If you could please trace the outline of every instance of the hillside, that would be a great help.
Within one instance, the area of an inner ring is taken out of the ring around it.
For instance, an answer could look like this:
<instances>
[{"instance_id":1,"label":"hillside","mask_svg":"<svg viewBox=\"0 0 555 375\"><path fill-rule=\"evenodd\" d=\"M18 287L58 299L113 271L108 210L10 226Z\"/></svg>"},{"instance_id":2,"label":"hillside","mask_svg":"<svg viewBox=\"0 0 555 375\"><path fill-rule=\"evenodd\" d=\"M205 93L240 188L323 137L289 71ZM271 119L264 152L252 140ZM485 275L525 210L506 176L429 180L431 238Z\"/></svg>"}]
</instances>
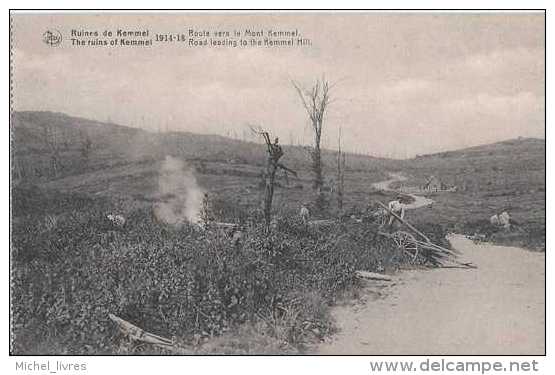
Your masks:
<instances>
[{"instance_id":1,"label":"hillside","mask_svg":"<svg viewBox=\"0 0 555 375\"><path fill-rule=\"evenodd\" d=\"M545 140L536 138L531 138L519 137L519 138L502 141L490 144L480 145L456 150L437 153L422 155L418 155L415 159L443 158L462 157L468 157L489 156L503 154L517 150L528 150L537 149L539 150L544 149L545 144Z\"/></svg>"},{"instance_id":2,"label":"hillside","mask_svg":"<svg viewBox=\"0 0 555 375\"><path fill-rule=\"evenodd\" d=\"M451 168L455 165L458 167L473 167L477 173L482 168L491 167L495 171L501 171L505 168L512 167L518 169L531 167L535 170L545 170L545 140L534 138L518 138L464 149L433 154L417 156L410 165L419 168L433 167L438 168ZM469 171L465 169L463 172Z\"/></svg>"},{"instance_id":3,"label":"hillside","mask_svg":"<svg viewBox=\"0 0 555 375\"><path fill-rule=\"evenodd\" d=\"M520 138L459 150L423 156L407 161L402 169L411 177L405 186L422 186L430 176L436 176L444 185L457 187L457 192L453 193L444 192L430 193L436 203L433 210L423 211L416 220L443 222L452 225L456 231L469 233L480 232L491 215L506 211L529 233L520 245L541 248L545 247L545 141L540 139L526 138Z\"/></svg>"},{"instance_id":4,"label":"hillside","mask_svg":"<svg viewBox=\"0 0 555 375\"><path fill-rule=\"evenodd\" d=\"M435 175L448 185L455 185L464 190L478 191L491 190L492 186L496 191L501 187L509 189L524 190L545 188L545 140L530 138L520 138L459 150L421 156L405 162L405 166L411 170L411 175L415 177L418 183L422 183L431 175Z\"/></svg>"},{"instance_id":5,"label":"hillside","mask_svg":"<svg viewBox=\"0 0 555 375\"><path fill-rule=\"evenodd\" d=\"M45 188L68 192L102 196L111 199L131 199L142 204L150 204L158 195L158 180L163 162L167 155L173 156L185 161L192 168L202 190L210 192L216 197L245 206L257 206L263 191L260 184L267 157L265 145L251 142L246 142L215 135L204 135L182 132L156 133L109 123L102 123L51 112L15 112L12 116L12 176L15 183L35 184ZM275 197L276 207L296 209L300 203L312 201L310 158L305 147L284 145L283 163L298 172L298 177L286 176L280 173ZM363 155L347 154L347 170L345 178L346 204L362 206L369 202L368 191L370 183L387 177L385 171L401 166L401 161L376 158ZM323 150L323 158L327 189L332 184L336 174L336 152Z\"/></svg>"},{"instance_id":6,"label":"hillside","mask_svg":"<svg viewBox=\"0 0 555 375\"><path fill-rule=\"evenodd\" d=\"M200 187L232 206L256 206L262 198L261 177L267 157L264 145L213 135L202 135L183 132L153 133L140 129L93 121L50 112L15 112L12 117L12 173L15 182L23 181L62 191L99 195L110 198L132 199L142 204L149 204L157 199L161 163L168 154L184 160L193 168ZM494 214L506 210L540 237L545 235L545 141L537 139L520 138L487 145L421 156L403 161L348 154L345 181L345 206L347 210L362 210L375 199L370 186L373 182L385 180L388 171L398 171L410 178L403 184L407 186L422 186L429 176L435 176L447 186L457 186L457 193L433 193L434 210L423 210L411 220L439 223L467 232ZM311 202L314 197L311 187L310 160L306 150L298 146L284 146L284 163L299 172L298 179L279 175L275 204L280 209L297 209L302 202ZM327 188L333 186L336 173L336 153L325 150L323 155ZM331 207L335 205L335 196L329 192ZM87 143L91 146L85 151Z\"/></svg>"},{"instance_id":7,"label":"hillside","mask_svg":"<svg viewBox=\"0 0 555 375\"><path fill-rule=\"evenodd\" d=\"M160 160L168 154L192 161L223 162L230 164L245 164L263 166L266 159L265 145L247 142L216 135L206 135L182 132L153 133L145 130L123 126L111 123L104 123L66 115L61 113L30 111L26 112L13 112L12 117L12 154L14 158L15 177L24 176L28 178L65 176L95 170L108 168L132 162ZM308 170L309 166L307 150L300 146L284 146L285 155L282 162L297 170ZM361 155L349 154L349 169L354 170L364 170L380 168L385 165L395 164L395 161ZM332 171L335 167L336 152L324 150L323 155L324 164ZM58 158L61 168L52 173L52 157ZM88 154L84 149L88 141L90 148Z\"/></svg>"}]
</instances>

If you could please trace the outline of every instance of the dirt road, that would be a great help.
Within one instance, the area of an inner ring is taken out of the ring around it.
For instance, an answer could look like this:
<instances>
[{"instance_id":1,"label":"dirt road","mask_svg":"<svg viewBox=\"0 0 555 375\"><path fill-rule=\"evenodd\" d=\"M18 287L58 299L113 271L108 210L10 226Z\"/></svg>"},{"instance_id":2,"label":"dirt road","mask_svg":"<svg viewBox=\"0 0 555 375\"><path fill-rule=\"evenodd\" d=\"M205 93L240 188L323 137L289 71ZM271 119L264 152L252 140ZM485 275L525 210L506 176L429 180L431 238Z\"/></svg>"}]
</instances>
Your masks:
<instances>
[{"instance_id":1,"label":"dirt road","mask_svg":"<svg viewBox=\"0 0 555 375\"><path fill-rule=\"evenodd\" d=\"M463 236L455 235L449 238L454 248L462 251L461 260L474 262L478 269L464 269L448 268L401 272L394 283L384 284L369 284L363 305L335 307L333 314L341 331L329 342L317 347L316 354L403 354L407 355L414 354L544 354L545 347L545 254L526 251L518 248L482 244L478 245ZM387 188L391 180L382 185Z\"/></svg>"},{"instance_id":2,"label":"dirt road","mask_svg":"<svg viewBox=\"0 0 555 375\"><path fill-rule=\"evenodd\" d=\"M372 184L373 187L378 190L383 190L394 191L396 190L390 188L390 186L393 182L404 181L408 179L404 176L396 173L389 173L391 179L383 181ZM410 196L415 200L412 203L404 205L406 209L415 209L428 206L433 203L433 200L428 198L412 194L406 193L402 194Z\"/></svg>"},{"instance_id":3,"label":"dirt road","mask_svg":"<svg viewBox=\"0 0 555 375\"><path fill-rule=\"evenodd\" d=\"M488 245L477 245L462 236L454 236L449 239L454 247L463 252L463 259L472 261L479 269L436 269L425 271L409 271L401 273L395 285L380 287L376 284L369 287L366 303L358 307L346 306L337 308L333 313L340 330L331 343L321 345L318 349L319 354L542 354L545 349L545 290L544 253L535 253L516 248ZM381 290L381 297L377 297L377 290Z\"/></svg>"}]
</instances>

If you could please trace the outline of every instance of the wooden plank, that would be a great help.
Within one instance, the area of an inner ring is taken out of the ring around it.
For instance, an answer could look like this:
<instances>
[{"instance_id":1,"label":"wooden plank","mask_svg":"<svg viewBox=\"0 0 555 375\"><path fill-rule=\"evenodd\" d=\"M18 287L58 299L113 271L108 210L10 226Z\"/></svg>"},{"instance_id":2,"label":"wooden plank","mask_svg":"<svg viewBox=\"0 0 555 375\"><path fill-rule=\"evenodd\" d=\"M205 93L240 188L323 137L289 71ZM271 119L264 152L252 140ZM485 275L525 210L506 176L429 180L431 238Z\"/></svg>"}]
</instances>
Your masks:
<instances>
[{"instance_id":1,"label":"wooden plank","mask_svg":"<svg viewBox=\"0 0 555 375\"><path fill-rule=\"evenodd\" d=\"M393 279L389 276L372 272L366 271L355 271L355 275L358 277L368 279L384 281L393 281Z\"/></svg>"},{"instance_id":2,"label":"wooden plank","mask_svg":"<svg viewBox=\"0 0 555 375\"><path fill-rule=\"evenodd\" d=\"M133 324L125 320L110 313L109 318L116 323L121 331L132 339L138 341L149 343L155 345L170 346L174 345L173 344L172 340L147 332Z\"/></svg>"},{"instance_id":3,"label":"wooden plank","mask_svg":"<svg viewBox=\"0 0 555 375\"><path fill-rule=\"evenodd\" d=\"M441 246L433 243L427 236L413 226L407 221L403 219L391 211L389 208L379 201L375 201L388 212L409 228L418 234L427 241L425 242L417 241L418 245L433 250L439 251L455 256L457 252L452 251ZM378 232L378 234L383 235L390 238L393 236L384 232Z\"/></svg>"},{"instance_id":4,"label":"wooden plank","mask_svg":"<svg viewBox=\"0 0 555 375\"><path fill-rule=\"evenodd\" d=\"M424 234L409 223L393 212L385 205L381 202L380 201L376 201L377 203L389 213L412 230L423 238L429 243L433 242Z\"/></svg>"}]
</instances>

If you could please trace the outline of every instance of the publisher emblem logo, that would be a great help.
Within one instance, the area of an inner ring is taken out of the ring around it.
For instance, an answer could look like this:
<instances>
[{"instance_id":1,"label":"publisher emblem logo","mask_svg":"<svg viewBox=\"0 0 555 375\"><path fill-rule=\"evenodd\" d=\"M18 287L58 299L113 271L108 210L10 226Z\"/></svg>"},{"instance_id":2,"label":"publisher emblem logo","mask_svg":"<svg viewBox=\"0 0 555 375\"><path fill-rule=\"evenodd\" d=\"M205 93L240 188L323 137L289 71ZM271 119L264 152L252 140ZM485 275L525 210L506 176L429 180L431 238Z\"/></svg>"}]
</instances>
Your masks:
<instances>
[{"instance_id":1,"label":"publisher emblem logo","mask_svg":"<svg viewBox=\"0 0 555 375\"><path fill-rule=\"evenodd\" d=\"M58 30L52 29L44 32L43 37L43 42L48 45L52 47L54 47L60 45L62 41L62 36L61 34Z\"/></svg>"}]
</instances>

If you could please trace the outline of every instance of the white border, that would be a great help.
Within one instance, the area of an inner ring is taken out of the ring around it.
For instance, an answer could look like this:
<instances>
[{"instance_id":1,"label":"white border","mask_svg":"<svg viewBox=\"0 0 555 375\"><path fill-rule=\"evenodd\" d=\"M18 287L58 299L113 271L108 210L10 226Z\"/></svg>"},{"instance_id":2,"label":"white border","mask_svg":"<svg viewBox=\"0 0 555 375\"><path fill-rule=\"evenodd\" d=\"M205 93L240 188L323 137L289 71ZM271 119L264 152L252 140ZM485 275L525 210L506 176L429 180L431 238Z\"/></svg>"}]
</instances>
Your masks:
<instances>
[{"instance_id":1,"label":"white border","mask_svg":"<svg viewBox=\"0 0 555 375\"><path fill-rule=\"evenodd\" d=\"M243 375L263 373L267 375L290 373L320 374L366 374L370 372L368 361L383 359L404 360L412 357L148 357L8 357L8 310L9 306L8 293L8 232L9 212L8 205L9 187L8 150L6 146L2 154L1 173L2 218L1 234L5 245L2 272L4 282L0 297L3 304L1 311L3 324L0 333L0 350L2 354L2 372L6 374L15 373L15 362L23 359L27 361L49 359L53 364L58 359L69 360L76 362L86 361L88 368L87 374L129 373L138 374L152 374L161 370L165 373L214 374L233 374L239 372ZM520 8L547 9L547 23L546 38L550 43L555 39L551 22L551 15L555 8L548 1L502 1L452 1L448 3L441 1L421 1L417 2L405 1L364 3L360 1L344 0L339 4L346 8L371 7L380 9L401 8L445 8L450 9L467 8ZM262 7L259 1L238 1L231 3L220 1L207 1L195 4L163 0L152 2L141 0L132 3L136 8L146 8L154 6L161 8L176 8L183 7L200 9L233 7L245 9ZM131 4L120 1L101 0L94 2L54 1L46 2L42 1L8 2L10 8L41 8L47 6L54 9L71 8L123 8ZM547 271L547 280L547 358L532 357L540 362L541 374L555 374L555 362L553 358L553 321L552 296L554 288L551 271ZM4 73L2 77L4 90L2 91L3 115L5 129L0 134L3 145L8 145L8 74L8 34L2 40L4 57L1 62ZM547 168L547 223L552 223L553 213L555 209L553 195L550 188L553 184L553 173ZM315 5L307 2L284 0L283 1L264 4L266 9L282 8L301 8ZM547 46L547 97L551 98L551 89L553 85L553 47ZM526 360L526 357L461 357L460 360L483 360L497 358L503 361L512 360ZM555 270L554 257L547 248L547 269ZM322 8L337 8L338 4L328 1L321 1L316 4ZM8 28L7 8L1 20L1 28L7 34ZM546 151L548 165L552 164L554 155L550 149L548 136ZM547 107L546 124L551 124L553 119L551 107ZM553 244L553 238L548 225L547 234L547 244ZM489 11L468 10L459 12L474 13L484 13ZM234 13L252 13L252 11L239 10ZM206 13L202 9L194 13ZM445 11L434 11L434 13L445 13ZM168 11L154 11L161 14ZM449 357L451 361L457 357ZM416 361L424 358L417 357ZM269 10L261 13L273 12ZM432 359L439 360L439 356Z\"/></svg>"}]
</instances>

